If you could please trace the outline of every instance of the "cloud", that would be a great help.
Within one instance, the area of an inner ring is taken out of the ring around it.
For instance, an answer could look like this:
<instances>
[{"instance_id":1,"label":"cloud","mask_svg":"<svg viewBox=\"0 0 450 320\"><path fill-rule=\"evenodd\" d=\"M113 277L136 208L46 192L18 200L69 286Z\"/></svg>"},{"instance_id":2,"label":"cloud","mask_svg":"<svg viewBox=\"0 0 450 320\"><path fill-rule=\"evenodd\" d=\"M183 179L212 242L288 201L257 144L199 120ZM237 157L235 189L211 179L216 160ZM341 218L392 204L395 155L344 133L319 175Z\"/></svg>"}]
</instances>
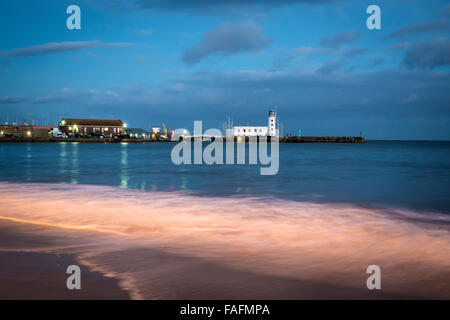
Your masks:
<instances>
[{"instance_id":1,"label":"cloud","mask_svg":"<svg viewBox=\"0 0 450 320\"><path fill-rule=\"evenodd\" d=\"M362 37L362 34L358 32L353 30L348 30L350 31L346 31L330 35L326 37L319 42L319 45L325 47L332 47L336 48L342 45L343 44L349 44L354 42Z\"/></svg>"},{"instance_id":2,"label":"cloud","mask_svg":"<svg viewBox=\"0 0 450 320\"><path fill-rule=\"evenodd\" d=\"M354 57L361 54L366 53L368 50L366 48L356 47L351 47L347 48L343 49L345 50L340 50L343 52L341 53L344 57L349 58Z\"/></svg>"},{"instance_id":3,"label":"cloud","mask_svg":"<svg viewBox=\"0 0 450 320\"><path fill-rule=\"evenodd\" d=\"M78 90L70 88L64 88L59 90L55 90L47 94L36 97L32 100L33 104L48 105L56 103L61 104L71 104L80 105L82 104L87 106L94 105L100 106L101 105L113 104L121 101L121 96L116 92L112 90L100 90L96 89L84 90Z\"/></svg>"},{"instance_id":4,"label":"cloud","mask_svg":"<svg viewBox=\"0 0 450 320\"><path fill-rule=\"evenodd\" d=\"M271 40L264 35L264 30L252 21L245 23L238 23L234 24L226 23L218 25L211 31L204 34L202 42L192 47L184 52L183 57L184 62L190 64L197 63L202 59L210 55L228 55L245 52L256 51L266 47L270 44Z\"/></svg>"},{"instance_id":5,"label":"cloud","mask_svg":"<svg viewBox=\"0 0 450 320\"><path fill-rule=\"evenodd\" d=\"M416 93L412 93L408 95L408 97L402 100L401 99L401 103L406 104L411 104L416 102L417 100L418 102L418 97Z\"/></svg>"},{"instance_id":6,"label":"cloud","mask_svg":"<svg viewBox=\"0 0 450 320\"><path fill-rule=\"evenodd\" d=\"M319 68L316 72L319 74L324 75L328 75L340 69L346 64L346 60L344 59L334 59Z\"/></svg>"},{"instance_id":7,"label":"cloud","mask_svg":"<svg viewBox=\"0 0 450 320\"><path fill-rule=\"evenodd\" d=\"M414 43L404 43L394 47L399 48L405 51L405 55L403 59L403 64L407 67L413 69L413 68L424 69L432 69L437 67L450 65L450 38L438 38L430 41Z\"/></svg>"},{"instance_id":8,"label":"cloud","mask_svg":"<svg viewBox=\"0 0 450 320\"><path fill-rule=\"evenodd\" d=\"M309 4L313 5L319 3L328 3L335 2L335 0L261 0L257 1L227 0L163 0L135 0L131 6L146 10L148 9L152 10L156 9L195 12L206 14L218 15L233 14L238 14L244 12L252 12L264 11L274 7L278 7L286 5L297 4Z\"/></svg>"},{"instance_id":9,"label":"cloud","mask_svg":"<svg viewBox=\"0 0 450 320\"><path fill-rule=\"evenodd\" d=\"M375 57L368 60L369 66L369 68L374 68L384 63L385 59L384 57Z\"/></svg>"},{"instance_id":10,"label":"cloud","mask_svg":"<svg viewBox=\"0 0 450 320\"><path fill-rule=\"evenodd\" d=\"M297 54L300 55L308 55L325 54L329 54L330 50L327 48L319 48L308 46L302 46L292 50L292 52Z\"/></svg>"},{"instance_id":11,"label":"cloud","mask_svg":"<svg viewBox=\"0 0 450 320\"><path fill-rule=\"evenodd\" d=\"M133 44L125 42L110 43L106 43L99 41L75 41L73 42L54 42L48 43L16 49L8 50L4 51L0 51L0 55L11 57L26 57L42 55L55 53L72 51L91 48L119 48L132 46Z\"/></svg>"},{"instance_id":12,"label":"cloud","mask_svg":"<svg viewBox=\"0 0 450 320\"><path fill-rule=\"evenodd\" d=\"M366 48L348 46L336 48L336 47L331 48L325 47L309 47L301 46L290 51L293 53L302 56L306 56L311 55L315 56L320 55L337 55L349 58L367 52Z\"/></svg>"},{"instance_id":13,"label":"cloud","mask_svg":"<svg viewBox=\"0 0 450 320\"><path fill-rule=\"evenodd\" d=\"M348 63L352 61L350 59L363 54L368 51L366 48L347 46L337 48L319 47L300 47L294 49L288 52L298 56L305 62L306 60L315 61L317 65L317 63L322 63L323 57L331 57L332 60L323 65L316 70L316 74L327 75L333 73L341 68ZM356 67L351 67L353 68L347 69L347 71L353 71ZM272 67L272 70L277 70L276 68Z\"/></svg>"},{"instance_id":14,"label":"cloud","mask_svg":"<svg viewBox=\"0 0 450 320\"><path fill-rule=\"evenodd\" d=\"M407 37L416 36L419 34L435 31L450 31L450 20L446 19L442 19L440 20L435 20L423 23L417 24L412 24L402 28L388 35L385 39L403 39Z\"/></svg>"},{"instance_id":15,"label":"cloud","mask_svg":"<svg viewBox=\"0 0 450 320\"><path fill-rule=\"evenodd\" d=\"M141 30L136 30L134 33L138 35L145 36L151 35L153 32L153 30L149 29L139 29Z\"/></svg>"},{"instance_id":16,"label":"cloud","mask_svg":"<svg viewBox=\"0 0 450 320\"><path fill-rule=\"evenodd\" d=\"M69 99L68 97L51 94L48 94L48 95L40 97L33 99L33 104L48 104L52 103L61 102L65 101Z\"/></svg>"},{"instance_id":17,"label":"cloud","mask_svg":"<svg viewBox=\"0 0 450 320\"><path fill-rule=\"evenodd\" d=\"M266 119L266 112L271 106L278 105L280 121L284 123L285 132L296 132L300 127L307 135L359 135L360 130L368 137L374 139L394 138L399 139L449 139L450 110L448 104L450 97L450 74L443 72L430 70L385 69L377 71L348 73L333 72L326 76L312 72L243 70L216 72L200 72L193 74L178 73L158 85L142 85L114 88L115 92L94 90L74 92L70 101L60 103L56 109L50 104L27 110L37 118L47 111L51 118L58 119L62 115L76 117L87 117L94 114L99 117L122 118L135 127L149 127L148 118L154 123L164 122L171 128L189 128L196 119L204 120L204 128L221 127L220 121L232 116L235 123L246 123L263 124Z\"/></svg>"},{"instance_id":18,"label":"cloud","mask_svg":"<svg viewBox=\"0 0 450 320\"><path fill-rule=\"evenodd\" d=\"M282 55L275 57L275 58L272 63L272 67L271 65L270 71L277 71L281 70L285 68L292 62L295 60L295 57L291 55Z\"/></svg>"},{"instance_id":19,"label":"cloud","mask_svg":"<svg viewBox=\"0 0 450 320\"><path fill-rule=\"evenodd\" d=\"M49 104L56 103L68 101L81 94L81 93L74 89L70 88L62 88L62 89L55 91L54 91L43 96L39 96L33 99L33 104Z\"/></svg>"},{"instance_id":20,"label":"cloud","mask_svg":"<svg viewBox=\"0 0 450 320\"><path fill-rule=\"evenodd\" d=\"M22 94L18 94L20 95L13 95L1 96L0 99L0 104L8 104L19 103L25 101L25 96Z\"/></svg>"},{"instance_id":21,"label":"cloud","mask_svg":"<svg viewBox=\"0 0 450 320\"><path fill-rule=\"evenodd\" d=\"M440 15L444 17L450 17L450 4L448 4L441 10Z\"/></svg>"}]
</instances>

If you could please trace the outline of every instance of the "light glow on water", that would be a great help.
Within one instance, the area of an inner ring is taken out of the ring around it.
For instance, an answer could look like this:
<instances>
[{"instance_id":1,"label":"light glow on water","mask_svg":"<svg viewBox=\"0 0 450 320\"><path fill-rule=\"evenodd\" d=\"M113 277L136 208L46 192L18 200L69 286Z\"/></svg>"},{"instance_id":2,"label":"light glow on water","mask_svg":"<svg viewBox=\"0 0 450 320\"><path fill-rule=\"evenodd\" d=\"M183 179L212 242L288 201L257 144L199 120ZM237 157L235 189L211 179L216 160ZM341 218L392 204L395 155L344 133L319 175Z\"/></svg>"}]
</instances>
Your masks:
<instances>
[{"instance_id":1,"label":"light glow on water","mask_svg":"<svg viewBox=\"0 0 450 320\"><path fill-rule=\"evenodd\" d=\"M137 248L152 249L182 257L187 257L209 261L234 270L293 279L298 279L356 288L365 288L365 268L372 264L380 265L383 273L383 288L394 293L404 293L449 298L450 289L450 220L449 216L394 209L368 209L344 204L322 204L275 199L202 197L175 192L162 192L127 190L113 187L59 184L0 183L0 221L43 227L39 232L48 235L65 236L67 232L81 233L82 239L89 245L76 251L82 261L92 268L120 278L133 297L160 298L172 297L148 290L155 280L155 275L150 276L147 263L153 263L150 258L120 259L111 260L107 255L120 251L125 253ZM70 246L70 236L65 245Z\"/></svg>"}]
</instances>

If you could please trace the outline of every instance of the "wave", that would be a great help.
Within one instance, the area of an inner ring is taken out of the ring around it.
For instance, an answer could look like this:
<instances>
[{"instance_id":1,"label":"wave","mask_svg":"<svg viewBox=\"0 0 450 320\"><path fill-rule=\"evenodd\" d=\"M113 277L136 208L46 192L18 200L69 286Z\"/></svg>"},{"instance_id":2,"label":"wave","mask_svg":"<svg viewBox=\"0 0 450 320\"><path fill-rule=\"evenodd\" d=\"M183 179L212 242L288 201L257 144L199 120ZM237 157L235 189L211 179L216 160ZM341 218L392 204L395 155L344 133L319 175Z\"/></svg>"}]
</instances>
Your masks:
<instances>
[{"instance_id":1,"label":"wave","mask_svg":"<svg viewBox=\"0 0 450 320\"><path fill-rule=\"evenodd\" d=\"M281 298L314 297L314 288L321 286L366 290L367 265L379 265L382 271L382 286L385 291L394 294L425 297L450 297L450 216L393 208L375 209L363 208L348 204L322 204L275 199L263 195L257 198L202 197L175 192L159 192L128 190L103 186L53 184L0 183L0 221L35 227L32 233L56 236L59 244L77 254L79 261L95 270L120 279L122 287L130 291L133 298L167 299L174 298ZM81 243L73 248L74 238ZM307 286L312 283L318 286Z\"/></svg>"}]
</instances>

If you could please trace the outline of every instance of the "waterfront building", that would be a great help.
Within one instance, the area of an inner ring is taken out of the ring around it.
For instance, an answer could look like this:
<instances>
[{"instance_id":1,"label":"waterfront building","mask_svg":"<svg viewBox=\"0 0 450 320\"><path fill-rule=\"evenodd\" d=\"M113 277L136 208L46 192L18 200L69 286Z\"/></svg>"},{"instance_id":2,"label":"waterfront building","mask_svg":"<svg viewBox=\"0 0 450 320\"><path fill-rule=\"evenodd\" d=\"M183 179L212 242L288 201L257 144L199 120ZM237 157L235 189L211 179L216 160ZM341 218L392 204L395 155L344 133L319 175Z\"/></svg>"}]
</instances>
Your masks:
<instances>
[{"instance_id":1,"label":"waterfront building","mask_svg":"<svg viewBox=\"0 0 450 320\"><path fill-rule=\"evenodd\" d=\"M276 126L276 112L272 110L269 111L268 122L268 136L278 136L278 130Z\"/></svg>"},{"instance_id":2,"label":"waterfront building","mask_svg":"<svg viewBox=\"0 0 450 320\"><path fill-rule=\"evenodd\" d=\"M268 134L268 127L266 126L235 126L233 129L233 135L236 136L267 136Z\"/></svg>"},{"instance_id":3,"label":"waterfront building","mask_svg":"<svg viewBox=\"0 0 450 320\"><path fill-rule=\"evenodd\" d=\"M8 124L0 125L0 137L28 137L28 138L32 137L32 127L28 123L20 124L21 125L15 123L11 124Z\"/></svg>"},{"instance_id":4,"label":"waterfront building","mask_svg":"<svg viewBox=\"0 0 450 320\"><path fill-rule=\"evenodd\" d=\"M52 137L52 133L53 127L51 126L32 126L31 134L33 138L48 138Z\"/></svg>"},{"instance_id":5,"label":"waterfront building","mask_svg":"<svg viewBox=\"0 0 450 320\"><path fill-rule=\"evenodd\" d=\"M155 134L157 134L161 132L161 127L159 126L152 126L151 128L151 132Z\"/></svg>"},{"instance_id":6,"label":"waterfront building","mask_svg":"<svg viewBox=\"0 0 450 320\"><path fill-rule=\"evenodd\" d=\"M125 131L125 135L130 137L131 138L141 138L146 139L150 138L150 132L140 128L126 128Z\"/></svg>"},{"instance_id":7,"label":"waterfront building","mask_svg":"<svg viewBox=\"0 0 450 320\"><path fill-rule=\"evenodd\" d=\"M246 136L244 137L251 136L278 136L278 129L276 125L276 112L270 109L268 117L268 122L267 126L234 126L232 130L233 136Z\"/></svg>"},{"instance_id":8,"label":"waterfront building","mask_svg":"<svg viewBox=\"0 0 450 320\"><path fill-rule=\"evenodd\" d=\"M61 132L69 136L71 135L88 136L98 136L102 135L106 137L112 137L125 134L126 124L119 120L109 120L87 119L74 119L62 118L59 124L59 128Z\"/></svg>"}]
</instances>

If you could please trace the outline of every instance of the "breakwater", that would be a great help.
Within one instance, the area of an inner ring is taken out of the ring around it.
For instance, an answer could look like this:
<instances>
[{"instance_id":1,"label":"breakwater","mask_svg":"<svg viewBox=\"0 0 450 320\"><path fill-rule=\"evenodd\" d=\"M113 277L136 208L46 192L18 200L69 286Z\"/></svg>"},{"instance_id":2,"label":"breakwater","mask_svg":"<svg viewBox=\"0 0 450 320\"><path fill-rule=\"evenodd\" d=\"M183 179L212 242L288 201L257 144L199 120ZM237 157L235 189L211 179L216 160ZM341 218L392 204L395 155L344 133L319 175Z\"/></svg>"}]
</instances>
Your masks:
<instances>
[{"instance_id":1,"label":"breakwater","mask_svg":"<svg viewBox=\"0 0 450 320\"><path fill-rule=\"evenodd\" d=\"M365 140L366 141L364 137L343 137L335 136L337 137L331 136L309 136L311 137L306 136L304 137L294 136L292 137L284 137L280 138L280 142L293 143L365 143Z\"/></svg>"},{"instance_id":2,"label":"breakwater","mask_svg":"<svg viewBox=\"0 0 450 320\"><path fill-rule=\"evenodd\" d=\"M98 138L49 138L7 137L0 138L0 142L18 142L16 143L25 142L68 142L72 143L76 142L81 143L132 143L155 142L174 142L169 139L151 139L129 138L122 139L106 138L102 139ZM365 143L365 137L316 136L306 137L293 136L289 137L279 137L279 143ZM251 138L247 137L234 137L234 142L249 142ZM213 141L217 138L211 137L203 137L203 141ZM194 141L198 137L185 137L184 140L189 140ZM182 136L178 140L179 141L183 140ZM267 137L268 141L270 141L270 137ZM255 140L259 142L259 139Z\"/></svg>"}]
</instances>

